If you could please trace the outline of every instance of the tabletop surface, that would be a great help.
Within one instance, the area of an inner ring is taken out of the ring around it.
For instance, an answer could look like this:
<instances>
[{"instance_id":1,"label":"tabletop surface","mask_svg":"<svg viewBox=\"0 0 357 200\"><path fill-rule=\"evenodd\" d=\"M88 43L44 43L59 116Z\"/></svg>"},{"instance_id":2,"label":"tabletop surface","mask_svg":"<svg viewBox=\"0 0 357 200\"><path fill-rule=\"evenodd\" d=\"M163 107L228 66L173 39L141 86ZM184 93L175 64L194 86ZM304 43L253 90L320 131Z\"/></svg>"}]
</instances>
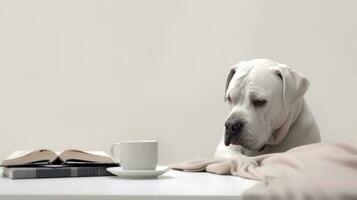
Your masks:
<instances>
[{"instance_id":1,"label":"tabletop surface","mask_svg":"<svg viewBox=\"0 0 357 200\"><path fill-rule=\"evenodd\" d=\"M88 199L213 199L218 197L221 199L237 199L243 191L257 183L256 181L245 179L239 177L218 175L200 172L186 172L171 170L156 179L123 179L116 177L96 177L74 178L58 178L26 179L20 179L14 180L2 177L0 179L0 199L30 199L59 199L64 196L68 199L79 199L79 197L85 197Z\"/></svg>"}]
</instances>

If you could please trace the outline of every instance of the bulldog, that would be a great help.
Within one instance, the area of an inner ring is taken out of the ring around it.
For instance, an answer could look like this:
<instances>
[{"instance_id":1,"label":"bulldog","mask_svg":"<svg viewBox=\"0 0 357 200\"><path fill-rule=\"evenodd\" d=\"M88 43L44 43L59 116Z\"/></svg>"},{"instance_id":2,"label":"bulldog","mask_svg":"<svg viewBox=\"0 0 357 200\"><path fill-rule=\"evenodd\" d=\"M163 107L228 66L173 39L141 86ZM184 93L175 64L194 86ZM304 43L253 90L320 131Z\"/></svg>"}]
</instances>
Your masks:
<instances>
[{"instance_id":1,"label":"bulldog","mask_svg":"<svg viewBox=\"0 0 357 200\"><path fill-rule=\"evenodd\" d=\"M222 158L230 158L241 154L249 156L254 156L263 154L281 152L286 151L294 147L307 144L316 143L321 141L318 127L303 97L309 86L309 82L305 77L286 65L267 59L256 59L248 61L242 61L230 68L226 79L225 94L225 101L230 105L231 110L225 121L225 130L222 138L215 152L215 157Z\"/></svg>"}]
</instances>

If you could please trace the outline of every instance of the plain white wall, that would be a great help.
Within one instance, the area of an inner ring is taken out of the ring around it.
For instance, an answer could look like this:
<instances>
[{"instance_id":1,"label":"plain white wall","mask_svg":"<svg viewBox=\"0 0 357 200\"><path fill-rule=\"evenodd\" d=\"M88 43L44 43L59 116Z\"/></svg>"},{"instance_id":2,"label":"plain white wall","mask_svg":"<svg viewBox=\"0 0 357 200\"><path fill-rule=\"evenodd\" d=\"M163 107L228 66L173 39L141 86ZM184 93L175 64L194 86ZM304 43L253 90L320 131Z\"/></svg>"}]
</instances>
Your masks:
<instances>
[{"instance_id":1,"label":"plain white wall","mask_svg":"<svg viewBox=\"0 0 357 200\"><path fill-rule=\"evenodd\" d=\"M319 125L324 142L352 138L357 131L357 97L356 93L357 55L357 1L258 1L182 1L158 0L96 1L89 0L77 1L0 1L0 154L0 159L18 149L50 148L56 150L75 148L108 150L111 143L126 139L160 139L160 163L166 163L211 156L222 134L224 119L229 110L223 101L223 92L225 76L229 67L241 60L263 57L270 58L290 65L310 79L311 85L306 98Z\"/></svg>"}]
</instances>

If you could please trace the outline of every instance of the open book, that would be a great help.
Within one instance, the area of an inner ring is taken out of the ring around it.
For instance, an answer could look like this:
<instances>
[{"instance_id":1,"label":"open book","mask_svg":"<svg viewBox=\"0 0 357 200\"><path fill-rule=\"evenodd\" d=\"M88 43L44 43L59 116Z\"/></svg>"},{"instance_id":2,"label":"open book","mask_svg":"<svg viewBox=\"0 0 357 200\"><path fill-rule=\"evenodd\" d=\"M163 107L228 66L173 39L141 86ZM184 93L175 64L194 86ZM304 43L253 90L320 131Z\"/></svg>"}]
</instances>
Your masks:
<instances>
[{"instance_id":1,"label":"open book","mask_svg":"<svg viewBox=\"0 0 357 200\"><path fill-rule=\"evenodd\" d=\"M39 149L41 150L29 151L17 151L13 153L2 162L0 166L10 166L33 165L48 165L77 164L116 164L107 153L100 151L84 151L73 149L69 149L62 152L55 152L51 150L45 149Z\"/></svg>"}]
</instances>

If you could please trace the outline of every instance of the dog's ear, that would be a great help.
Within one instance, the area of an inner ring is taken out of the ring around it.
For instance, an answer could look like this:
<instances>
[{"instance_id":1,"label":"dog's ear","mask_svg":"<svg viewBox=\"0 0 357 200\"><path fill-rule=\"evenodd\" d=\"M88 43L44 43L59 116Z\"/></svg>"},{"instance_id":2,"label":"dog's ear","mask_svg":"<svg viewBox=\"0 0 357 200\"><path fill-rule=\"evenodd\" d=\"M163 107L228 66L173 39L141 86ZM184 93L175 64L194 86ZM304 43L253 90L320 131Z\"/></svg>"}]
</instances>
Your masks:
<instances>
[{"instance_id":1,"label":"dog's ear","mask_svg":"<svg viewBox=\"0 0 357 200\"><path fill-rule=\"evenodd\" d=\"M224 101L226 101L227 95L227 91L232 78L234 75L236 71L237 65L232 66L229 70L228 75L227 73L225 87Z\"/></svg>"},{"instance_id":2,"label":"dog's ear","mask_svg":"<svg viewBox=\"0 0 357 200\"><path fill-rule=\"evenodd\" d=\"M309 86L309 82L302 74L298 73L294 70L287 66L288 65L279 64L278 66L274 66L273 69L276 74L282 79L283 85L283 101L285 106L289 106L293 104L296 100L302 97L306 92Z\"/></svg>"}]
</instances>

